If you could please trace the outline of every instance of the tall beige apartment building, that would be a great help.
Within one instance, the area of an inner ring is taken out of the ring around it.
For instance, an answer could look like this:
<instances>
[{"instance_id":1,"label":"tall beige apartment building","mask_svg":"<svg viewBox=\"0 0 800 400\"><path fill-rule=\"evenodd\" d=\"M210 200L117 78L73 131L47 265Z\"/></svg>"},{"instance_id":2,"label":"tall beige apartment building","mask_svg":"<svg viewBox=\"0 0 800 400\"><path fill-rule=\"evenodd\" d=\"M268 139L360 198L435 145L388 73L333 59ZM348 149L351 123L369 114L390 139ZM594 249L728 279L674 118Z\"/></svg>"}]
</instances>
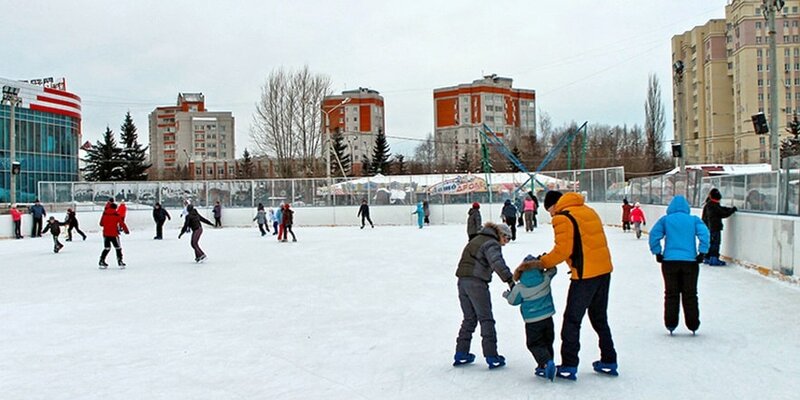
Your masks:
<instances>
[{"instance_id":1,"label":"tall beige apartment building","mask_svg":"<svg viewBox=\"0 0 800 400\"><path fill-rule=\"evenodd\" d=\"M179 93L176 106L157 107L149 116L150 157L152 165L151 175L157 179L230 179L235 177L235 143L234 120L231 112L214 112L206 110L204 95L200 93ZM183 168L182 176L177 176L176 171Z\"/></svg>"},{"instance_id":2,"label":"tall beige apartment building","mask_svg":"<svg viewBox=\"0 0 800 400\"><path fill-rule=\"evenodd\" d=\"M380 132L385 132L384 99L376 89L361 88L343 91L341 95L330 95L323 98L321 108L323 120L322 121L324 130L330 129L330 133L338 132L342 133L344 142L349 152L353 174L357 175L361 174L362 162L365 156L371 159L375 143L375 136Z\"/></svg>"},{"instance_id":3,"label":"tall beige apartment building","mask_svg":"<svg viewBox=\"0 0 800 400\"><path fill-rule=\"evenodd\" d=\"M682 61L685 67L680 89L673 75L674 126L677 140L679 129L685 134L685 163L770 163L769 135L756 135L751 117L761 111L769 118L772 112L769 108L769 94L771 83L769 77L769 35L760 0L731 0L725 8L726 19L716 19L672 38L672 62ZM800 1L786 1L781 14L776 17L777 47L779 127L769 127L777 130L785 137L787 124L800 109Z\"/></svg>"}]
</instances>

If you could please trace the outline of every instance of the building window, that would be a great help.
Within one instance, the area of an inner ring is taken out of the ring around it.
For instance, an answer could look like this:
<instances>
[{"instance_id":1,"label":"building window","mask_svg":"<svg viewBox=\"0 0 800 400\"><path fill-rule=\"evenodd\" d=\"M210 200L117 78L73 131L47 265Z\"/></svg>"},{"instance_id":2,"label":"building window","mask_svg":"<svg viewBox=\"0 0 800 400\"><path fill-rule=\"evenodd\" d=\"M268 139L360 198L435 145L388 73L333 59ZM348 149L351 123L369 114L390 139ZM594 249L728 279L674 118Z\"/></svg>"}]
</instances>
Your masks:
<instances>
[{"instance_id":1,"label":"building window","mask_svg":"<svg viewBox=\"0 0 800 400\"><path fill-rule=\"evenodd\" d=\"M790 38L788 35L784 35L783 38L784 43L788 43L789 42L789 38Z\"/></svg>"},{"instance_id":2,"label":"building window","mask_svg":"<svg viewBox=\"0 0 800 400\"><path fill-rule=\"evenodd\" d=\"M762 57L762 53L763 53L762 49L757 49L757 57Z\"/></svg>"},{"instance_id":3,"label":"building window","mask_svg":"<svg viewBox=\"0 0 800 400\"><path fill-rule=\"evenodd\" d=\"M763 66L762 64L758 64L757 67L757 71L761 71L763 70Z\"/></svg>"},{"instance_id":4,"label":"building window","mask_svg":"<svg viewBox=\"0 0 800 400\"><path fill-rule=\"evenodd\" d=\"M762 22L758 21L756 23L756 29L761 29L762 27Z\"/></svg>"},{"instance_id":5,"label":"building window","mask_svg":"<svg viewBox=\"0 0 800 400\"><path fill-rule=\"evenodd\" d=\"M762 87L763 85L763 79L758 79L757 82L757 86Z\"/></svg>"},{"instance_id":6,"label":"building window","mask_svg":"<svg viewBox=\"0 0 800 400\"><path fill-rule=\"evenodd\" d=\"M763 39L759 36L756 37L756 42L757 44L761 44L762 43L761 39Z\"/></svg>"}]
</instances>

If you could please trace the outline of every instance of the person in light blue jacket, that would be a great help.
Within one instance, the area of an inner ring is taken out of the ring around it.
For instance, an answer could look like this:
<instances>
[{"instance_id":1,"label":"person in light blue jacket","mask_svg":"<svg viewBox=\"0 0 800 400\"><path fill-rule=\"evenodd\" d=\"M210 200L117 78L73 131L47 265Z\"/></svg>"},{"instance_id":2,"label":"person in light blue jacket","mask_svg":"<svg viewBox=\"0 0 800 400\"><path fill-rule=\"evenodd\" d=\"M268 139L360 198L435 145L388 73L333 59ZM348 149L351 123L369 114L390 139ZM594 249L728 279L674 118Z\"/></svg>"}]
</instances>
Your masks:
<instances>
[{"instance_id":1,"label":"person in light blue jacket","mask_svg":"<svg viewBox=\"0 0 800 400\"><path fill-rule=\"evenodd\" d=\"M552 380L555 376L556 368L553 360L554 356L554 325L552 317L555 313L550 284L557 271L556 267L545 270L539 269L529 269L522 273L519 283L509 290L502 294L511 305L520 305L520 312L525 322L526 340L526 345L536 361L535 375ZM528 255L524 261L532 261L535 257Z\"/></svg>"},{"instance_id":2,"label":"person in light blue jacket","mask_svg":"<svg viewBox=\"0 0 800 400\"><path fill-rule=\"evenodd\" d=\"M683 196L677 195L669 204L666 215L660 218L650 231L649 242L650 250L661 265L665 285L664 314L664 322L671 335L678 324L680 303L682 299L686 326L694 334L700 326L697 290L699 267L709 249L710 232L700 218L691 214L689 204ZM664 242L663 252L661 244L662 238Z\"/></svg>"},{"instance_id":3,"label":"person in light blue jacket","mask_svg":"<svg viewBox=\"0 0 800 400\"><path fill-rule=\"evenodd\" d=\"M418 202L416 207L416 211L412 212L412 215L415 214L417 215L417 220L419 229L422 229L424 225L425 213L424 209L423 204L422 202Z\"/></svg>"}]
</instances>

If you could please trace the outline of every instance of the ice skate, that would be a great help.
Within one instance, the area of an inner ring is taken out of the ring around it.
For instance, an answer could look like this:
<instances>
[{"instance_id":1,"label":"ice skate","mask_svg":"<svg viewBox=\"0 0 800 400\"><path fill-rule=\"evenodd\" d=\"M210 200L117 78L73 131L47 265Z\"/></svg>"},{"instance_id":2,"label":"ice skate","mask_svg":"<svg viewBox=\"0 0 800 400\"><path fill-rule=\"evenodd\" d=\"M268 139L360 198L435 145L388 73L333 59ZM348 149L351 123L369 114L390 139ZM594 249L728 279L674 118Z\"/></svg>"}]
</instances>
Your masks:
<instances>
[{"instance_id":1,"label":"ice skate","mask_svg":"<svg viewBox=\"0 0 800 400\"><path fill-rule=\"evenodd\" d=\"M619 375L617 371L618 366L617 363L605 363L601 361L596 361L592 363L593 369L597 372L608 375L613 376L617 376Z\"/></svg>"},{"instance_id":2,"label":"ice skate","mask_svg":"<svg viewBox=\"0 0 800 400\"><path fill-rule=\"evenodd\" d=\"M99 269L105 269L109 266L108 265L104 260L100 260L99 265Z\"/></svg>"},{"instance_id":3,"label":"ice skate","mask_svg":"<svg viewBox=\"0 0 800 400\"><path fill-rule=\"evenodd\" d=\"M505 365L505 360L504 356L500 355L496 355L498 356L490 356L486 357L486 361L488 365L489 369L493 369L501 367Z\"/></svg>"},{"instance_id":4,"label":"ice skate","mask_svg":"<svg viewBox=\"0 0 800 400\"><path fill-rule=\"evenodd\" d=\"M454 357L454 361L453 366L459 366L467 364L473 363L475 359L475 355L471 353L461 352L456 352Z\"/></svg>"},{"instance_id":5,"label":"ice skate","mask_svg":"<svg viewBox=\"0 0 800 400\"><path fill-rule=\"evenodd\" d=\"M558 366L556 370L556 376L560 378L575 381L577 380L577 367Z\"/></svg>"}]
</instances>

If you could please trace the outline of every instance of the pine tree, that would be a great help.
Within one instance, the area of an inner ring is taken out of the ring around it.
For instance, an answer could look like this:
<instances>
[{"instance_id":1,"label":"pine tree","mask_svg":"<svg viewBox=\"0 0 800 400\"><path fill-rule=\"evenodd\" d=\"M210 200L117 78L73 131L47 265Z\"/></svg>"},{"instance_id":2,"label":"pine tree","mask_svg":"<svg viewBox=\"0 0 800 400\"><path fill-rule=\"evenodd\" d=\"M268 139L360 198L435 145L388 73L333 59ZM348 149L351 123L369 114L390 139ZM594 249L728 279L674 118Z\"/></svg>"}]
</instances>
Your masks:
<instances>
[{"instance_id":1,"label":"pine tree","mask_svg":"<svg viewBox=\"0 0 800 400\"><path fill-rule=\"evenodd\" d=\"M125 116L124 124L121 127L121 141L122 149L121 158L123 166L123 173L122 180L131 181L140 181L147 180L148 175L146 171L150 168L151 164L146 162L147 158L146 151L148 147L143 147L138 141L137 129L129 112Z\"/></svg>"},{"instance_id":2,"label":"pine tree","mask_svg":"<svg viewBox=\"0 0 800 400\"><path fill-rule=\"evenodd\" d=\"M344 142L344 136L338 128L337 128L331 137L333 153L331 156L331 175L335 176L341 174L343 169L346 175L351 175L351 160L349 154L347 154L347 146Z\"/></svg>"},{"instance_id":3,"label":"pine tree","mask_svg":"<svg viewBox=\"0 0 800 400\"><path fill-rule=\"evenodd\" d=\"M509 159L508 164L509 171L514 172L519 172L521 171L519 167ZM515 145L512 150L512 153L517 160L521 160L521 154L519 148Z\"/></svg>"},{"instance_id":4,"label":"pine tree","mask_svg":"<svg viewBox=\"0 0 800 400\"><path fill-rule=\"evenodd\" d=\"M396 176L397 175L404 175L408 174L407 168L406 164L404 160L404 155L400 154L397 154L393 163Z\"/></svg>"},{"instance_id":5,"label":"pine tree","mask_svg":"<svg viewBox=\"0 0 800 400\"><path fill-rule=\"evenodd\" d=\"M110 181L121 180L124 175L123 160L121 159L122 151L118 146L114 138L113 132L108 126L102 141L97 141L87 152L87 157L81 160L87 164L82 170L87 181Z\"/></svg>"},{"instance_id":6,"label":"pine tree","mask_svg":"<svg viewBox=\"0 0 800 400\"><path fill-rule=\"evenodd\" d=\"M245 148L241 162L237 162L237 178L244 179L252 179L253 177L254 165L250 154L247 148Z\"/></svg>"},{"instance_id":7,"label":"pine tree","mask_svg":"<svg viewBox=\"0 0 800 400\"><path fill-rule=\"evenodd\" d=\"M384 133L380 129L375 138L375 145L373 149L372 165L370 169L371 175L378 174L389 174L390 158L391 155L389 146Z\"/></svg>"},{"instance_id":8,"label":"pine tree","mask_svg":"<svg viewBox=\"0 0 800 400\"><path fill-rule=\"evenodd\" d=\"M372 163L368 156L364 155L362 155L362 159L361 164L362 164L361 175L364 176L369 176L374 175L374 172L372 168Z\"/></svg>"}]
</instances>

